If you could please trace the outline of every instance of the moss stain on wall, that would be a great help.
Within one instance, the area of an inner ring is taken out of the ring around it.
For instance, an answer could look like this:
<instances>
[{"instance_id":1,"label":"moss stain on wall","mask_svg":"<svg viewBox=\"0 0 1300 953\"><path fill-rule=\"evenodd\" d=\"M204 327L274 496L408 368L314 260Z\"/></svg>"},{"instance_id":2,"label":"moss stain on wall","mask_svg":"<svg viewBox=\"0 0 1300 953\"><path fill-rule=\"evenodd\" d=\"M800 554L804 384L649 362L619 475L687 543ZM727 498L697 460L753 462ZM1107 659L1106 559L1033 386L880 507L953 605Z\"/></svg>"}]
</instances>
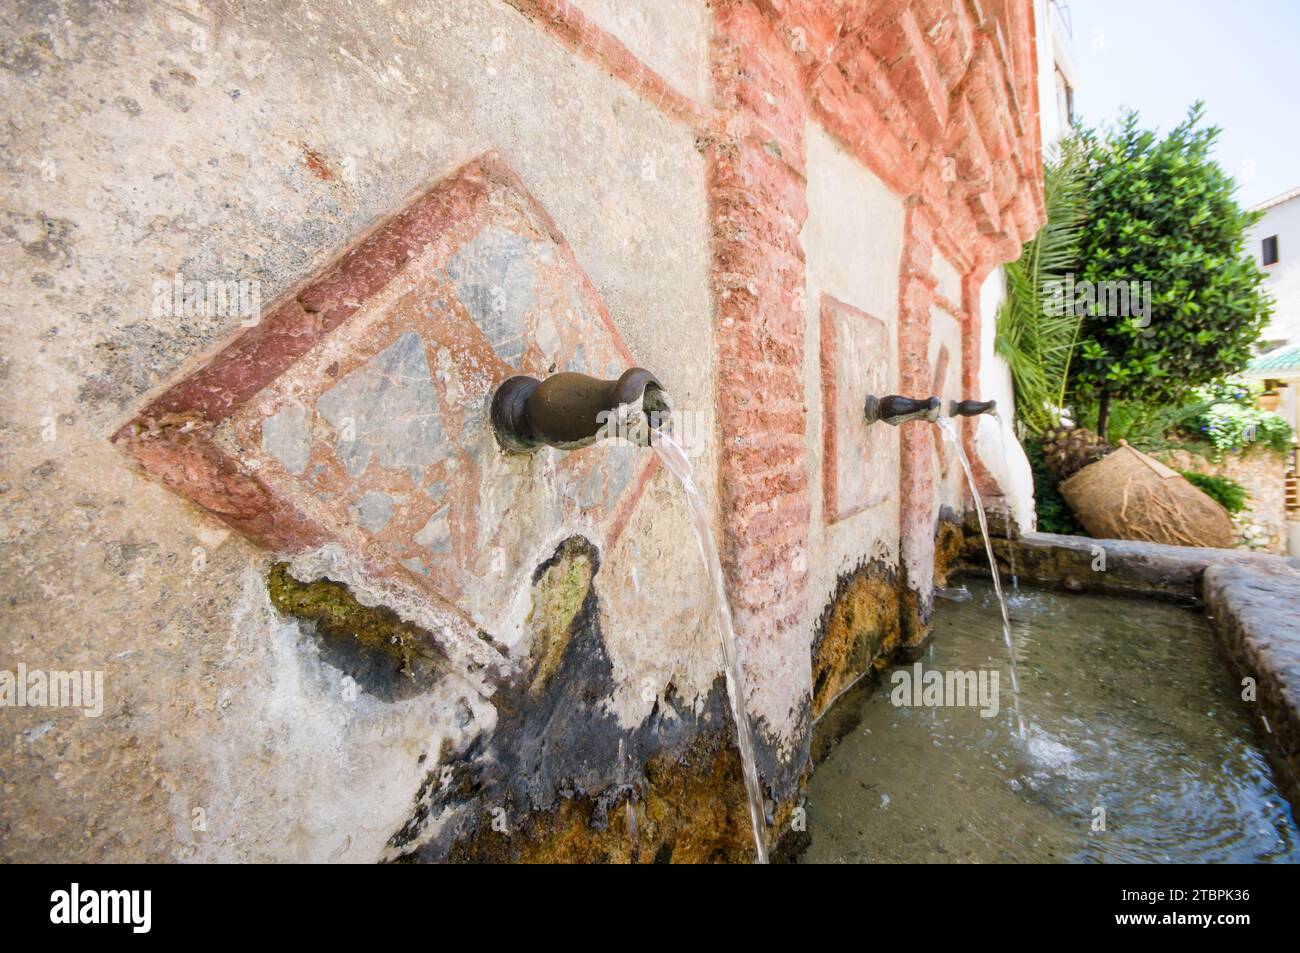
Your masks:
<instances>
[{"instance_id":1,"label":"moss stain on wall","mask_svg":"<svg viewBox=\"0 0 1300 953\"><path fill-rule=\"evenodd\" d=\"M267 573L267 592L273 605L281 614L299 620L317 639L323 658L352 677L361 689L389 701L425 692L441 675L446 659L430 633L404 620L387 607L362 605L346 585L326 579L305 583L292 576L286 563L276 562Z\"/></svg>"}]
</instances>

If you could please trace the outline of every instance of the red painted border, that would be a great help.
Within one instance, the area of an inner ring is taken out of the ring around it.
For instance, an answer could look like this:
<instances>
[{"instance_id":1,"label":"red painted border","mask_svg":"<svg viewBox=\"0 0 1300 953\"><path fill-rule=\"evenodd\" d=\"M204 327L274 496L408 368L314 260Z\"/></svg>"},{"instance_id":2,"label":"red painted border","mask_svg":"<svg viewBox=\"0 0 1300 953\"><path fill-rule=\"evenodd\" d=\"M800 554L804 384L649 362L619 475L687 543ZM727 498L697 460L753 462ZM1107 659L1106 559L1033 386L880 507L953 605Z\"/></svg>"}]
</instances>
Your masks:
<instances>
[{"instance_id":1,"label":"red painted border","mask_svg":"<svg viewBox=\"0 0 1300 953\"><path fill-rule=\"evenodd\" d=\"M506 0L509 5L539 23L569 49L591 60L628 85L640 96L669 116L700 128L710 125L716 115L676 89L659 74L640 60L618 39L598 26L576 6L566 0Z\"/></svg>"},{"instance_id":2,"label":"red painted border","mask_svg":"<svg viewBox=\"0 0 1300 953\"><path fill-rule=\"evenodd\" d=\"M845 510L839 509L838 492L838 466L837 404L838 386L835 375L838 361L834 320L837 313L845 313L858 318L875 322L888 329L887 323L865 311L838 299L826 292L820 295L820 318L821 334L820 357L822 394L823 460L823 510L826 523L831 524L845 520L875 507L881 500L865 502Z\"/></svg>"}]
</instances>

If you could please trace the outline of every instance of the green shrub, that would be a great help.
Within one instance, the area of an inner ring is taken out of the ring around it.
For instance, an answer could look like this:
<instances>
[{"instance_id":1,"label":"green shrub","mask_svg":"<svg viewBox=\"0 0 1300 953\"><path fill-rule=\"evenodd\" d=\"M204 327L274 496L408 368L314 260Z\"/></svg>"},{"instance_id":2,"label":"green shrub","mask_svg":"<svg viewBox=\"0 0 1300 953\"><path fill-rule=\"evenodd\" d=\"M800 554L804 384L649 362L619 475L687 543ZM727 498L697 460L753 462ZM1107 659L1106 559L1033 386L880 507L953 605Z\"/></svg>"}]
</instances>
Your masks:
<instances>
[{"instance_id":1,"label":"green shrub","mask_svg":"<svg viewBox=\"0 0 1300 953\"><path fill-rule=\"evenodd\" d=\"M1135 401L1113 400L1109 414L1109 440L1114 443L1124 440L1137 449L1149 454L1188 446L1188 438L1197 439L1203 436L1198 433L1189 432L1188 428L1213 406L1210 400L1194 399L1180 405L1166 405ZM1097 406L1095 401L1079 403L1076 416L1081 420L1096 420Z\"/></svg>"},{"instance_id":2,"label":"green shrub","mask_svg":"<svg viewBox=\"0 0 1300 953\"><path fill-rule=\"evenodd\" d=\"M1244 406L1250 406L1254 405L1255 390L1246 380L1237 376L1232 376L1196 389L1197 397L1211 404L1223 403Z\"/></svg>"},{"instance_id":3,"label":"green shrub","mask_svg":"<svg viewBox=\"0 0 1300 953\"><path fill-rule=\"evenodd\" d=\"M1292 446L1293 436L1292 429L1284 417L1273 412L1259 409L1255 404L1255 396L1250 386L1235 377L1197 389L1197 398L1210 403L1209 407L1193 419L1187 427L1194 436L1209 442L1214 457L1221 457L1225 453L1255 447L1284 453Z\"/></svg>"},{"instance_id":4,"label":"green shrub","mask_svg":"<svg viewBox=\"0 0 1300 953\"><path fill-rule=\"evenodd\" d=\"M1292 444L1292 430L1286 420L1276 413L1232 405L1216 404L1199 419L1201 434L1210 442L1216 455L1248 448L1252 446L1284 453Z\"/></svg>"},{"instance_id":5,"label":"green shrub","mask_svg":"<svg viewBox=\"0 0 1300 953\"><path fill-rule=\"evenodd\" d=\"M1243 486L1231 478L1200 473L1193 471L1178 471L1191 483L1222 506L1230 513L1235 514L1246 508L1248 494Z\"/></svg>"},{"instance_id":6,"label":"green shrub","mask_svg":"<svg viewBox=\"0 0 1300 953\"><path fill-rule=\"evenodd\" d=\"M1037 531L1069 535L1088 535L1075 520L1071 509L1059 492L1057 480L1046 467L1041 442L1037 439L1030 439L1023 445L1030 462L1033 476Z\"/></svg>"}]
</instances>

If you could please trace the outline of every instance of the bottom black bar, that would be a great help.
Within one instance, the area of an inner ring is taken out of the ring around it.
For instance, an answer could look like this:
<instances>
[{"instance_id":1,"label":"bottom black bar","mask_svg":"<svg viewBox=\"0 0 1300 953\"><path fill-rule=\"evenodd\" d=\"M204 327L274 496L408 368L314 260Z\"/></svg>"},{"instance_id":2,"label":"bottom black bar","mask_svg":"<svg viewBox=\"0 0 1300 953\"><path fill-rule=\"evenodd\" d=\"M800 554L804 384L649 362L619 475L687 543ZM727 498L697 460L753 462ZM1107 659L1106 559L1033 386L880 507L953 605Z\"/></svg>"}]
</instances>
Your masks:
<instances>
[{"instance_id":1,"label":"bottom black bar","mask_svg":"<svg viewBox=\"0 0 1300 953\"><path fill-rule=\"evenodd\" d=\"M836 919L855 909L878 926L920 920L926 942L952 934L967 942L1008 940L1008 932L1047 923L1063 938L1133 934L1183 941L1197 935L1228 943L1259 930L1286 930L1295 901L1292 871L1273 867L1029 867L864 867L786 876L774 870L753 873L754 880L714 882L725 892L712 901L676 891L672 881L612 883L605 872L599 893L583 889L584 872L575 870L570 914L604 919L619 910L635 919L636 906L653 903L658 923L691 905L690 922L697 922L704 904L713 908L715 917L738 917L755 925L789 916L807 928L822 915ZM302 867L43 867L0 869L0 911L10 936L33 931L138 942L154 939L200 938L206 942L243 938L308 940L315 936L337 942L350 936L375 941L378 931L445 918L455 921L474 911L492 923L495 909L511 923L528 923L531 903L541 918L552 917L562 889L553 872L530 890L528 871L396 867L387 869Z\"/></svg>"}]
</instances>

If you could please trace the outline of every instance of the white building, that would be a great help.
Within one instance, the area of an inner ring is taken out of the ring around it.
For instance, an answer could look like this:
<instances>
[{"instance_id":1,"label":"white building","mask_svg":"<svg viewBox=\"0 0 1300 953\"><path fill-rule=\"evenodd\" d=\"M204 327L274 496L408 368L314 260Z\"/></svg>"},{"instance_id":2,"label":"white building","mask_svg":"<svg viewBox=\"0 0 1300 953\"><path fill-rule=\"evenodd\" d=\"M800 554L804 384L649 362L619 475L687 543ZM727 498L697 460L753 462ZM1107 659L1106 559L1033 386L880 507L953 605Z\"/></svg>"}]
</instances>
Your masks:
<instances>
[{"instance_id":1,"label":"white building","mask_svg":"<svg viewBox=\"0 0 1300 953\"><path fill-rule=\"evenodd\" d=\"M1071 13L1068 3L1055 0L1035 0L1036 38L1041 139L1045 150L1069 132L1075 118L1074 109L1075 90L1079 87L1080 73L1073 46Z\"/></svg>"},{"instance_id":2,"label":"white building","mask_svg":"<svg viewBox=\"0 0 1300 953\"><path fill-rule=\"evenodd\" d=\"M1274 311L1260 341L1260 355L1248 365L1247 376L1264 382L1282 396L1280 411L1285 414L1295 430L1300 434L1300 188L1295 188L1256 206L1251 211L1264 211L1264 217L1247 233L1247 250L1267 273L1264 289L1272 299Z\"/></svg>"},{"instance_id":3,"label":"white building","mask_svg":"<svg viewBox=\"0 0 1300 953\"><path fill-rule=\"evenodd\" d=\"M1300 188L1295 188L1254 207L1251 211L1264 211L1264 217L1247 233L1247 251L1252 254L1268 275L1265 287L1274 302L1274 314L1261 339L1261 350L1271 351L1281 347L1300 345Z\"/></svg>"},{"instance_id":4,"label":"white building","mask_svg":"<svg viewBox=\"0 0 1300 953\"><path fill-rule=\"evenodd\" d=\"M1264 211L1264 216L1247 234L1247 250L1266 272L1265 290L1272 299L1274 311L1260 341L1260 354L1248 365L1246 376L1263 383L1268 390L1275 391L1282 403L1277 408L1290 422L1295 433L1300 434L1300 188L1294 188L1256 206L1251 211ZM1300 555L1300 530L1293 477L1288 477L1288 550L1293 555Z\"/></svg>"}]
</instances>

